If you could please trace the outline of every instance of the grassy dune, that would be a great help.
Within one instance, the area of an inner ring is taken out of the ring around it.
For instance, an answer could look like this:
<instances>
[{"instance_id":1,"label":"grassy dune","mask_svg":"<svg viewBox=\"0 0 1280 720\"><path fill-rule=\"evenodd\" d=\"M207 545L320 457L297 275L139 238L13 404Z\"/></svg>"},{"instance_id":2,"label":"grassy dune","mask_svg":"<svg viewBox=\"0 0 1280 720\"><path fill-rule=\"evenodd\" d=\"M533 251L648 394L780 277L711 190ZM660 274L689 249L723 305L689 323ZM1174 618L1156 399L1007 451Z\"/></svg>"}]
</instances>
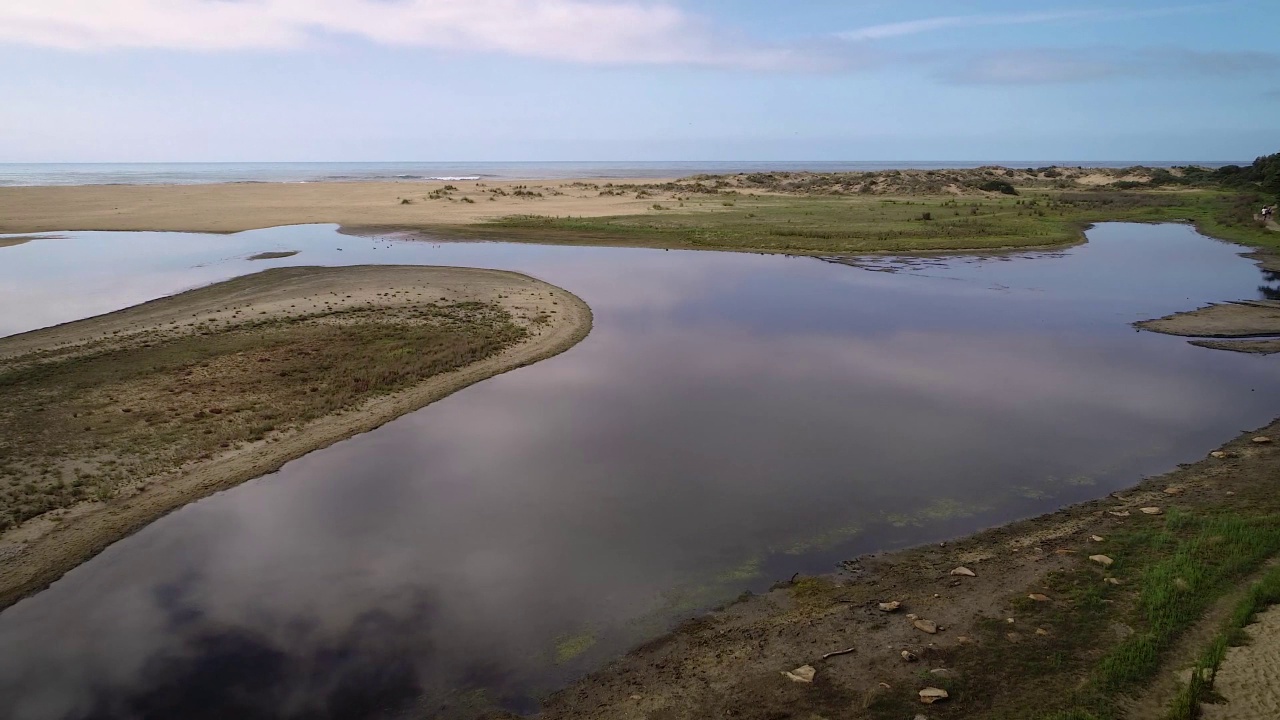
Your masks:
<instances>
[{"instance_id":1,"label":"grassy dune","mask_svg":"<svg viewBox=\"0 0 1280 720\"><path fill-rule=\"evenodd\" d=\"M1207 234L1239 242L1280 247L1280 236L1255 225L1248 213L1255 202L1236 193L1214 190L1175 190L1157 191L1020 189L1018 196L995 192L960 196L952 194L904 196L793 194L753 194L723 191L710 196L677 191L663 195L645 215L590 217L511 216L480 224L444 228L444 234L465 237L499 237L505 240L566 244L597 244L811 254L838 254L885 251L944 251L1056 246L1081 241L1083 229L1092 223L1106 221L1192 221Z\"/></svg>"}]
</instances>

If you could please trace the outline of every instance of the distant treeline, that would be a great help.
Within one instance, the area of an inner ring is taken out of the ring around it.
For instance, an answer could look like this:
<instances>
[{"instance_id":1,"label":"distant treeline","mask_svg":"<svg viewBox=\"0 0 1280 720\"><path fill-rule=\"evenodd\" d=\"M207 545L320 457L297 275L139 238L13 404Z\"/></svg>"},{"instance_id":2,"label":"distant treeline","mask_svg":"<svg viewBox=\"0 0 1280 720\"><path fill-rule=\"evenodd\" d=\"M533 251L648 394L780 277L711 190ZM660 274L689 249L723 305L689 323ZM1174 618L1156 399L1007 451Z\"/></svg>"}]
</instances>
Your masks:
<instances>
[{"instance_id":1,"label":"distant treeline","mask_svg":"<svg viewBox=\"0 0 1280 720\"><path fill-rule=\"evenodd\" d=\"M1205 184L1214 183L1234 189L1259 192L1276 200L1280 200L1280 152L1270 155L1259 157L1249 166L1228 165L1212 170L1196 167L1186 167L1182 180L1190 184Z\"/></svg>"}]
</instances>

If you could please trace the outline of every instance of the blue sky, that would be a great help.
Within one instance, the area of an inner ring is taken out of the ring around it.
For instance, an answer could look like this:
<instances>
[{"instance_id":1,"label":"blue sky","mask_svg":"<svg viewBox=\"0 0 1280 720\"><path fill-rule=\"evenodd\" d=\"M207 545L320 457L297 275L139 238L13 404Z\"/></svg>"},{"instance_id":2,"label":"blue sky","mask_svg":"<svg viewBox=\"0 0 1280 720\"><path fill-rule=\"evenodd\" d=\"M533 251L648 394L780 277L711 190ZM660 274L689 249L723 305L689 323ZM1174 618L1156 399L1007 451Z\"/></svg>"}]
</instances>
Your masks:
<instances>
[{"instance_id":1,"label":"blue sky","mask_svg":"<svg viewBox=\"0 0 1280 720\"><path fill-rule=\"evenodd\" d=\"M1234 160L1280 151L1280 14L1274 0L1188 2L1113 0L1093 4L1045 2L666 0L0 0L0 162L83 161L449 160Z\"/></svg>"}]
</instances>

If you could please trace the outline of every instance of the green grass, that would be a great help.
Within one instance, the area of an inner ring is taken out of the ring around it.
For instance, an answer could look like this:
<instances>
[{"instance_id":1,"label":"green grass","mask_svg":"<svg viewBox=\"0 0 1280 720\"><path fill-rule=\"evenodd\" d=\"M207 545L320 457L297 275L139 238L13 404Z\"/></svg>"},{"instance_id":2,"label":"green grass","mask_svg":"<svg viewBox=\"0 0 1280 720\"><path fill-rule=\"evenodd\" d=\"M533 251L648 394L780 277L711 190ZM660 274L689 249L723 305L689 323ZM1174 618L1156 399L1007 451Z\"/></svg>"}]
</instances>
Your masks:
<instances>
[{"instance_id":1,"label":"green grass","mask_svg":"<svg viewBox=\"0 0 1280 720\"><path fill-rule=\"evenodd\" d=\"M123 342L101 341L84 351L45 351L7 361L0 375L0 515L0 529L85 499L108 499L121 486L249 442L255 442L323 416L355 407L366 399L410 387L430 377L486 358L526 336L505 311L484 303L419 303L399 307L332 310L279 319L240 322L173 334L148 333Z\"/></svg>"},{"instance_id":2,"label":"green grass","mask_svg":"<svg viewBox=\"0 0 1280 720\"><path fill-rule=\"evenodd\" d=\"M1252 622L1257 614L1272 605L1280 603L1280 567L1270 571L1260 580L1252 585L1245 596L1236 605L1220 631L1202 653L1193 667L1189 682L1174 699L1168 716L1169 720L1194 720L1200 716L1200 703L1212 700L1214 681L1230 647L1242 644L1248 640L1243 629Z\"/></svg>"},{"instance_id":3,"label":"green grass","mask_svg":"<svg viewBox=\"0 0 1280 720\"><path fill-rule=\"evenodd\" d=\"M1201 519L1175 512L1171 513L1165 529L1150 539L1139 536L1130 540L1130 548L1121 548L1120 555L1132 552L1135 557L1153 556L1160 557L1140 574L1141 591L1138 604L1138 632L1107 654L1099 665L1096 681L1102 689L1110 691L1126 689L1151 677L1159 666L1162 652L1224 592L1232 586L1228 583L1253 571L1266 559L1280 551L1280 518L1272 516L1251 520L1230 516Z\"/></svg>"},{"instance_id":4,"label":"green grass","mask_svg":"<svg viewBox=\"0 0 1280 720\"><path fill-rule=\"evenodd\" d=\"M1098 550L1117 561L1109 570L1087 563L1049 575L1047 592L1055 601L1037 604L1021 595L1012 602L1018 630L1026 635L1029 627L1049 628L1050 635L1015 643L1004 638L1010 628L997 618L984 622L980 645L959 649L955 664L967 681L964 693L956 697L955 709L995 719L1108 720L1119 718L1118 700L1140 689L1156 675L1171 646L1217 601L1280 550L1280 514L1247 518L1234 513L1214 513L1201 516L1171 510L1164 523L1115 532ZM1121 579L1122 585L1115 586L1102 582L1107 574ZM1121 623L1133 631L1121 638L1114 629Z\"/></svg>"},{"instance_id":5,"label":"green grass","mask_svg":"<svg viewBox=\"0 0 1280 720\"><path fill-rule=\"evenodd\" d=\"M1105 221L1191 221L1208 234L1239 242L1280 247L1280 235L1258 227L1248 214L1254 202L1237 193L1203 190L1153 191L1077 190L1023 190L1020 196L967 196L939 195L896 198L853 194L833 196L723 194L685 199L685 208L669 208L640 215L586 218L528 215L508 217L481 224L440 229L449 235L559 244L592 244L806 254L841 254L880 251L941 251L1044 247L1078 242L1088 224Z\"/></svg>"}]
</instances>

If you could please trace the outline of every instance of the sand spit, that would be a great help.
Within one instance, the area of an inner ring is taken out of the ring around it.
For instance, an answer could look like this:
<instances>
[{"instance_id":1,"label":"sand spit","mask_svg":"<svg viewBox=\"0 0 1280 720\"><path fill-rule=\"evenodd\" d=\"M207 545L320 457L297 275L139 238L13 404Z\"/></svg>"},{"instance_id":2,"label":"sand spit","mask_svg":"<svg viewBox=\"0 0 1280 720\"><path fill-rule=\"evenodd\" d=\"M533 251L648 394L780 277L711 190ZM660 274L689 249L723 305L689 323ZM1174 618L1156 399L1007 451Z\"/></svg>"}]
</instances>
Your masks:
<instances>
[{"instance_id":1,"label":"sand spit","mask_svg":"<svg viewBox=\"0 0 1280 720\"><path fill-rule=\"evenodd\" d=\"M382 322L418 323L423 301L460 308L485 307L522 329L506 334L519 339L488 355L392 393L374 395L353 406L301 423L286 423L251 442L236 442L211 454L127 483L104 500L89 498L26 520L0 535L0 609L44 587L70 569L157 518L192 501L268 473L309 452L376 427L484 379L556 355L584 339L592 326L589 306L569 292L521 274L491 270L404 266L358 266L339 268L278 268L179 294L106 315L0 339L0 372L40 367L61 357L85 358L123 348L134 354L197 335L219 337L218 328L239 328L236 342L252 341L260 327L291 327L294 322L320 332L353 315ZM141 415L165 410L153 404L98 412L92 418L120 424L125 417L144 431L153 420ZM269 372L271 368L256 350L227 356L245 372ZM191 385L216 362L189 368L184 377L160 377L160 381ZM320 319L305 315L310 303L323 304ZM192 395L168 395L173 405ZM240 322L258 323L246 332ZM188 407L178 419L192 417Z\"/></svg>"}]
</instances>

